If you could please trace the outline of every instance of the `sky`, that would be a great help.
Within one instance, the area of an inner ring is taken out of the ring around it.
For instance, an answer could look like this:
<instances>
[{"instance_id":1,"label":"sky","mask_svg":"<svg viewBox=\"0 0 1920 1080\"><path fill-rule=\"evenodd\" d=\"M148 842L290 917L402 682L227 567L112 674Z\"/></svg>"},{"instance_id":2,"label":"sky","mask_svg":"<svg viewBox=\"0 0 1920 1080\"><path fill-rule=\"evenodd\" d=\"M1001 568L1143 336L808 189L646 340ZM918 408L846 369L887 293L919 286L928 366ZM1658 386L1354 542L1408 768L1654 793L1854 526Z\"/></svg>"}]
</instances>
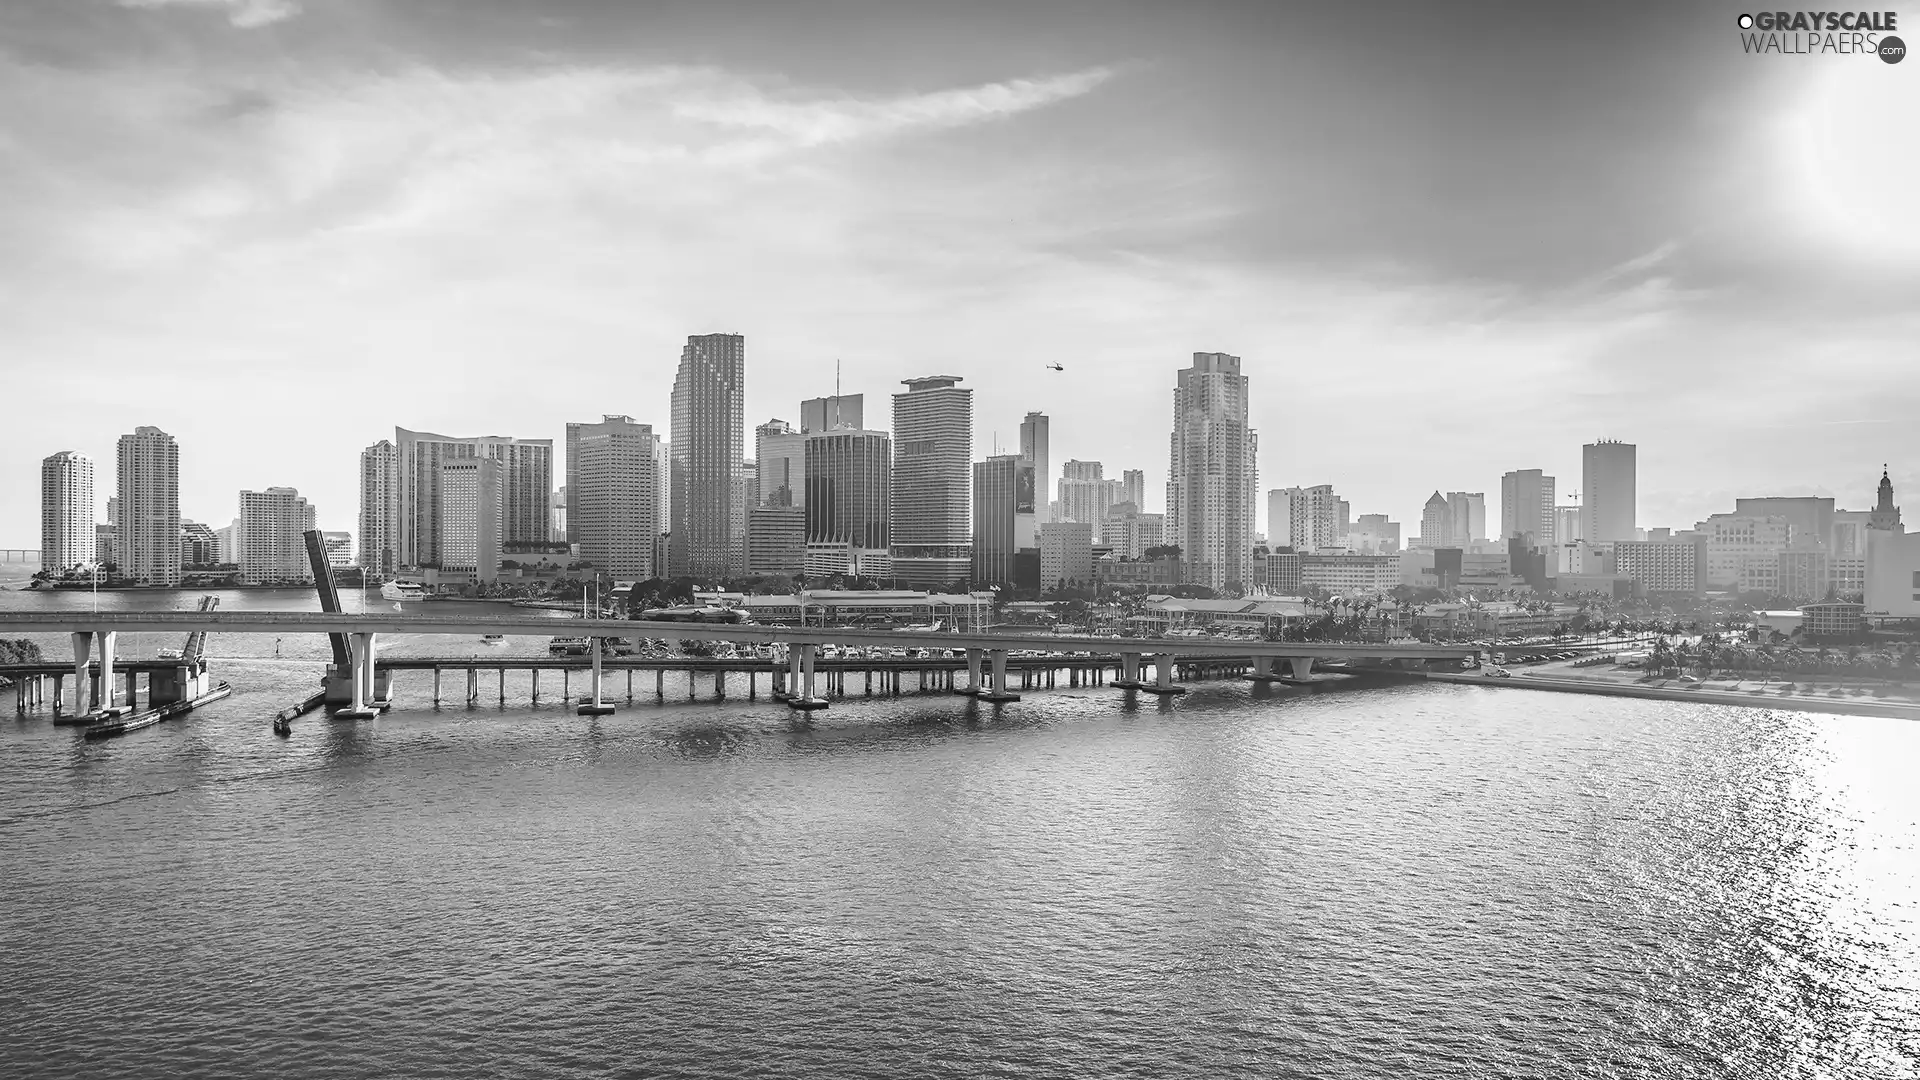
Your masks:
<instances>
[{"instance_id":1,"label":"sky","mask_svg":"<svg viewBox=\"0 0 1920 1080\"><path fill-rule=\"evenodd\" d=\"M1052 416L1052 456L1147 470L1149 510L1161 509L1175 373L1199 350L1243 356L1260 443L1260 489L1330 482L1361 513L1388 513L1412 535L1431 491L1484 491L1495 518L1502 472L1541 467L1577 491L1581 444L1604 436L1639 445L1639 524L1685 528L1742 495L1827 494L1865 508L1885 461L1899 487L1920 492L1920 61L1888 66L1872 55L1743 54L1734 5L1302 4L1267 2L732 0L9 0L0 11L0 547L39 546L38 462L68 448L97 459L102 521L118 435L155 424L181 441L183 516L222 525L245 488L298 487L328 530L355 528L358 451L395 429L562 440L565 422L625 413L664 432L679 349L690 333L746 334L749 428L834 389L835 361L876 425L903 377L948 372L975 389L975 456L1014 446L1028 409Z\"/></svg>"}]
</instances>

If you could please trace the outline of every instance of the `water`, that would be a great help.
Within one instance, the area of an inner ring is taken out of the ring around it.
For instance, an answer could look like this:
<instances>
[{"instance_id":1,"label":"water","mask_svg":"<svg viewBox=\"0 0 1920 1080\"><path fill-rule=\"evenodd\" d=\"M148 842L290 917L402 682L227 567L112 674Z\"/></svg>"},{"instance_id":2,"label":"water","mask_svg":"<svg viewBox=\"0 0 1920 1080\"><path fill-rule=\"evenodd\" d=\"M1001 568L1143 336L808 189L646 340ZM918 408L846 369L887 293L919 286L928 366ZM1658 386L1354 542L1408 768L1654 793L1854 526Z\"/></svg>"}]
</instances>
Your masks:
<instances>
[{"instance_id":1,"label":"water","mask_svg":"<svg viewBox=\"0 0 1920 1080\"><path fill-rule=\"evenodd\" d=\"M289 740L271 737L265 719L309 686L325 644L225 636L211 646L238 693L185 719L97 745L36 719L0 715L0 1058L11 1075L400 1076L1909 1077L1920 1067L1919 728L1905 722L1444 685L1299 696L1219 682L1167 703L1103 689L1042 691L1003 709L936 695L840 702L806 726L767 702L647 701L597 721L549 707L428 708L428 675L398 677L399 709L370 723L300 722ZM101 605L187 606L193 597L102 593ZM300 594L233 594L222 607L299 607ZM444 638L395 643L395 650L485 651ZM0 608L82 601L0 592Z\"/></svg>"}]
</instances>

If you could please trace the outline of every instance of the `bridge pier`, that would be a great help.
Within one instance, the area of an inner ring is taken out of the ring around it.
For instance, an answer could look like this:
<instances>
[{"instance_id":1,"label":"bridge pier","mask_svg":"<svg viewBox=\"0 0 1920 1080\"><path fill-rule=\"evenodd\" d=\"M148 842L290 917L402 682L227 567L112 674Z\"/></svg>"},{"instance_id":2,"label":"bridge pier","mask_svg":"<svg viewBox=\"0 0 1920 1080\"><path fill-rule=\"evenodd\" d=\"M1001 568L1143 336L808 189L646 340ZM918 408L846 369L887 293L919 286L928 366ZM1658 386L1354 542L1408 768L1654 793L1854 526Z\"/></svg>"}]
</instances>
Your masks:
<instances>
[{"instance_id":1,"label":"bridge pier","mask_svg":"<svg viewBox=\"0 0 1920 1080\"><path fill-rule=\"evenodd\" d=\"M467 673L467 682L466 705L470 708L476 705L478 696L478 668L468 668Z\"/></svg>"},{"instance_id":2,"label":"bridge pier","mask_svg":"<svg viewBox=\"0 0 1920 1080\"><path fill-rule=\"evenodd\" d=\"M348 707L334 712L333 717L337 719L370 719L377 715L377 710L370 706L374 688L374 666L376 658L376 635L372 633L356 633L349 635L350 662L349 666L350 700Z\"/></svg>"},{"instance_id":3,"label":"bridge pier","mask_svg":"<svg viewBox=\"0 0 1920 1080\"><path fill-rule=\"evenodd\" d=\"M540 669L534 668L530 671L531 677L531 701L533 705L537 706L539 702L539 691Z\"/></svg>"},{"instance_id":4,"label":"bridge pier","mask_svg":"<svg viewBox=\"0 0 1920 1080\"><path fill-rule=\"evenodd\" d=\"M441 692L441 669L436 666L433 670L433 679L432 702L433 706L437 709L440 704Z\"/></svg>"},{"instance_id":5,"label":"bridge pier","mask_svg":"<svg viewBox=\"0 0 1920 1080\"><path fill-rule=\"evenodd\" d=\"M614 706L604 703L602 697L603 657L600 639L589 639L589 647L591 663L590 698L580 704L577 709L577 715L593 716L608 715L615 711Z\"/></svg>"},{"instance_id":6,"label":"bridge pier","mask_svg":"<svg viewBox=\"0 0 1920 1080\"><path fill-rule=\"evenodd\" d=\"M1274 672L1274 656L1263 656L1251 657L1251 672L1245 677L1254 682L1267 683L1278 681L1281 677Z\"/></svg>"},{"instance_id":7,"label":"bridge pier","mask_svg":"<svg viewBox=\"0 0 1920 1080\"><path fill-rule=\"evenodd\" d=\"M1019 695L1007 690L1007 649L994 649L990 653L992 683L990 688L975 694L978 700L996 703L1012 702L1020 700Z\"/></svg>"},{"instance_id":8,"label":"bridge pier","mask_svg":"<svg viewBox=\"0 0 1920 1080\"><path fill-rule=\"evenodd\" d=\"M505 670L506 669L502 668L497 670L498 680L498 706L504 709L505 701L504 678Z\"/></svg>"},{"instance_id":9,"label":"bridge pier","mask_svg":"<svg viewBox=\"0 0 1920 1080\"><path fill-rule=\"evenodd\" d=\"M982 683L982 664L985 653L982 649L969 647L966 652L968 679L967 685L958 689L957 693L977 697L985 688Z\"/></svg>"},{"instance_id":10,"label":"bridge pier","mask_svg":"<svg viewBox=\"0 0 1920 1080\"><path fill-rule=\"evenodd\" d=\"M1174 684L1173 678L1174 656L1165 653L1155 655L1155 680L1153 684L1141 687L1151 693L1167 696L1186 693L1188 688Z\"/></svg>"},{"instance_id":11,"label":"bridge pier","mask_svg":"<svg viewBox=\"0 0 1920 1080\"><path fill-rule=\"evenodd\" d=\"M788 703L790 707L808 712L828 708L827 699L815 695L815 662L818 645L813 643L802 643L794 646L795 656L794 660L796 671L799 676L799 695L789 697Z\"/></svg>"},{"instance_id":12,"label":"bridge pier","mask_svg":"<svg viewBox=\"0 0 1920 1080\"><path fill-rule=\"evenodd\" d=\"M1139 689L1143 687L1140 675L1140 666L1142 655L1138 653L1127 652L1121 654L1120 677L1111 682L1113 686L1123 689Z\"/></svg>"}]
</instances>

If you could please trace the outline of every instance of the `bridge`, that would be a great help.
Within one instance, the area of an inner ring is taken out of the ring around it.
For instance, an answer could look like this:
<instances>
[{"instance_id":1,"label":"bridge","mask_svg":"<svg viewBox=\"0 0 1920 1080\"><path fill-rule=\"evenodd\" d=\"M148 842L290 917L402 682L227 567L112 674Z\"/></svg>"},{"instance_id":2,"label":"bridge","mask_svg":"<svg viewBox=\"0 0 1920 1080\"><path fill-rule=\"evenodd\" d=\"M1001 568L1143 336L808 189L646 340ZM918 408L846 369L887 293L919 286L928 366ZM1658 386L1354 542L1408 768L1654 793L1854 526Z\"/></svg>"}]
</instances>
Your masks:
<instances>
[{"instance_id":1,"label":"bridge","mask_svg":"<svg viewBox=\"0 0 1920 1080\"><path fill-rule=\"evenodd\" d=\"M579 704L583 715L613 712L602 696L605 665L600 641L642 638L721 641L788 647L787 671L775 670L776 696L798 710L825 709L827 701L815 694L815 675L823 645L963 651L969 682L956 690L991 702L1018 701L1007 681L1009 653L1078 654L1116 659L1120 677L1110 685L1160 694L1184 693L1173 681L1174 665L1182 660L1217 662L1223 653L1242 658L1256 681L1308 682L1314 661L1352 660L1415 663L1464 659L1476 653L1470 646L1441 645L1236 641L1202 638L1122 638L1075 635L851 629L838 627L562 619L530 615L478 615L156 611L152 612L0 612L0 635L66 633L73 636L76 702L89 673L97 671L106 706L111 707L115 640L119 633L337 634L348 646L329 676L342 683L342 717L374 716L377 635L554 635L589 639L590 697ZM1151 683L1141 676L1148 662L1154 669ZM96 643L101 654L97 666L89 661ZM512 666L505 660L485 662L484 667ZM1288 675L1276 672L1276 661L1287 665Z\"/></svg>"},{"instance_id":2,"label":"bridge","mask_svg":"<svg viewBox=\"0 0 1920 1080\"><path fill-rule=\"evenodd\" d=\"M0 562L39 562L42 554L41 549L0 549Z\"/></svg>"}]
</instances>

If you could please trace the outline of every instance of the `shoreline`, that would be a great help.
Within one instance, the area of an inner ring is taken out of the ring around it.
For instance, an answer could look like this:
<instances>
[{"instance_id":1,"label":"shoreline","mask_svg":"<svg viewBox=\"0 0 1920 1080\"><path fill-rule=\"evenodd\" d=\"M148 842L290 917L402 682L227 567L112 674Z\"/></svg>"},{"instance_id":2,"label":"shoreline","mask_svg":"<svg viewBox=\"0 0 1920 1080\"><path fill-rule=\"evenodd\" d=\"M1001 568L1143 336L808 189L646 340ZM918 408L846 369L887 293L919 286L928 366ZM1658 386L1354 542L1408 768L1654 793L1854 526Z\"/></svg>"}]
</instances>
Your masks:
<instances>
[{"instance_id":1,"label":"shoreline","mask_svg":"<svg viewBox=\"0 0 1920 1080\"><path fill-rule=\"evenodd\" d=\"M1898 702L1883 699L1773 694L1703 689L1677 689L1629 684L1609 680L1552 678L1518 673L1509 678L1490 678L1478 673L1427 672L1426 681L1504 688L1510 688L1673 701L1697 701L1738 706L1913 720L1920 720L1920 703Z\"/></svg>"}]
</instances>

